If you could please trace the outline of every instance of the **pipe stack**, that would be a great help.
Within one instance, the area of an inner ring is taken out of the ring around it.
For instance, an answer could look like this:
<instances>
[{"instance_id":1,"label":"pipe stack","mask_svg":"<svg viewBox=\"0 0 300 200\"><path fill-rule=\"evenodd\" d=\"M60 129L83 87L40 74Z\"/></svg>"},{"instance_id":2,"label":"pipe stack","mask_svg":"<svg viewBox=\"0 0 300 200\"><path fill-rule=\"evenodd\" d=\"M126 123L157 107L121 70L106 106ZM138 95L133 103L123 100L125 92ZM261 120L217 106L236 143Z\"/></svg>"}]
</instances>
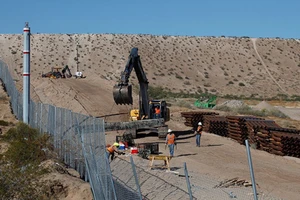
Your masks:
<instances>
[{"instance_id":1,"label":"pipe stack","mask_svg":"<svg viewBox=\"0 0 300 200\"><path fill-rule=\"evenodd\" d=\"M233 139L240 143L240 144L244 144L246 139L248 139L249 135L248 128L246 124L246 120L249 119L263 120L264 119L252 116L227 116L228 124L228 136Z\"/></svg>"},{"instance_id":2,"label":"pipe stack","mask_svg":"<svg viewBox=\"0 0 300 200\"><path fill-rule=\"evenodd\" d=\"M269 131L265 130L268 128L273 127L280 127L279 125L275 123L276 122L272 120L256 119L245 119L246 124L247 126L249 137L249 141L250 145L255 147L255 148L264 150L269 152L269 140L271 136L270 137Z\"/></svg>"},{"instance_id":3,"label":"pipe stack","mask_svg":"<svg viewBox=\"0 0 300 200\"><path fill-rule=\"evenodd\" d=\"M211 115L204 115L203 118L204 122L203 126L204 124L203 130L206 132L213 133L222 136L227 137L228 135L228 122L226 117L225 116Z\"/></svg>"},{"instance_id":4,"label":"pipe stack","mask_svg":"<svg viewBox=\"0 0 300 200\"><path fill-rule=\"evenodd\" d=\"M187 126L195 128L197 127L198 122L202 122L203 125L204 123L204 121L203 116L206 115L219 115L218 113L212 112L208 112L199 111L195 112L181 112L181 116L185 118L186 121L183 123Z\"/></svg>"},{"instance_id":5,"label":"pipe stack","mask_svg":"<svg viewBox=\"0 0 300 200\"><path fill-rule=\"evenodd\" d=\"M286 156L291 156L300 158L300 130L291 129L279 128L270 128L269 130L271 135L270 142L270 148L271 146L270 153L272 153L277 155Z\"/></svg>"},{"instance_id":6,"label":"pipe stack","mask_svg":"<svg viewBox=\"0 0 300 200\"><path fill-rule=\"evenodd\" d=\"M186 118L185 126L189 126L196 127L198 122L201 121L204 125L203 129L204 131L231 138L235 140L241 144L245 144L245 141L247 138L251 146L257 149L263 150L273 154L284 156L291 156L300 158L300 130L283 128L281 127L272 120L266 120L262 118L251 116L219 116L218 113L210 112L182 112L181 116Z\"/></svg>"}]
</instances>

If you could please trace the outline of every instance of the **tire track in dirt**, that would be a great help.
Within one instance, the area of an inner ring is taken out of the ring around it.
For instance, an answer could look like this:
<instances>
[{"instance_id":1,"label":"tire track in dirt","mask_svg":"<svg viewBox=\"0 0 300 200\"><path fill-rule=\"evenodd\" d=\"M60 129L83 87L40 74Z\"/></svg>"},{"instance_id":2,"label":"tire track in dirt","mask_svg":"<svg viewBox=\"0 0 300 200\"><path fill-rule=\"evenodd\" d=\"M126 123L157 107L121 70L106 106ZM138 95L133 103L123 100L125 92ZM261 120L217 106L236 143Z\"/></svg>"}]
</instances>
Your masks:
<instances>
[{"instance_id":1,"label":"tire track in dirt","mask_svg":"<svg viewBox=\"0 0 300 200\"><path fill-rule=\"evenodd\" d=\"M274 82L282 91L284 93L288 95L288 94L275 79L270 72L267 67L260 55L257 50L256 42L256 38L251 38L253 45L255 51L260 60L260 61L264 67L266 71L270 77Z\"/></svg>"}]
</instances>

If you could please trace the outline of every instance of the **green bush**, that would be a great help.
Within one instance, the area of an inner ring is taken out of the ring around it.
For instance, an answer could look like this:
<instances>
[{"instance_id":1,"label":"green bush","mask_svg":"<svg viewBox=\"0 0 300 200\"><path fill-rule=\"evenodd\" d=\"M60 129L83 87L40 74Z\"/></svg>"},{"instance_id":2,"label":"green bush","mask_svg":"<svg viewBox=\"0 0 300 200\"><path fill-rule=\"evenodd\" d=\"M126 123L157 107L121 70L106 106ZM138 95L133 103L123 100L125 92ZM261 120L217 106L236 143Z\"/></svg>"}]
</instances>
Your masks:
<instances>
[{"instance_id":1,"label":"green bush","mask_svg":"<svg viewBox=\"0 0 300 200\"><path fill-rule=\"evenodd\" d=\"M1 136L1 139L9 143L8 150L1 155L0 160L0 199L43 199L45 193L46 185L40 181L40 176L48 172L44 169L39 167L40 163L48 158L47 150L52 150L49 140L50 137L46 134L41 134L35 129L31 128L27 125L20 122L15 128L11 128L5 135Z\"/></svg>"},{"instance_id":2,"label":"green bush","mask_svg":"<svg viewBox=\"0 0 300 200\"><path fill-rule=\"evenodd\" d=\"M0 120L0 125L3 126L8 126L9 124L9 122L2 120Z\"/></svg>"},{"instance_id":3,"label":"green bush","mask_svg":"<svg viewBox=\"0 0 300 200\"><path fill-rule=\"evenodd\" d=\"M259 110L254 110L250 107L248 105L240 106L242 107L232 108L225 105L219 105L221 106L216 106L214 109L223 111L228 112L232 112L243 115L249 115L261 117L273 116L281 118L289 118L285 114L280 111L275 109L271 110L265 110L267 109Z\"/></svg>"},{"instance_id":4,"label":"green bush","mask_svg":"<svg viewBox=\"0 0 300 200\"><path fill-rule=\"evenodd\" d=\"M4 154L7 160L15 167L22 167L28 165L38 164L46 159L46 155L43 149L52 149L52 148L49 142L49 136L45 134L41 134L35 129L31 128L27 125L23 123L18 123L16 128L11 128L3 137L3 139L11 143L10 144L9 148Z\"/></svg>"}]
</instances>

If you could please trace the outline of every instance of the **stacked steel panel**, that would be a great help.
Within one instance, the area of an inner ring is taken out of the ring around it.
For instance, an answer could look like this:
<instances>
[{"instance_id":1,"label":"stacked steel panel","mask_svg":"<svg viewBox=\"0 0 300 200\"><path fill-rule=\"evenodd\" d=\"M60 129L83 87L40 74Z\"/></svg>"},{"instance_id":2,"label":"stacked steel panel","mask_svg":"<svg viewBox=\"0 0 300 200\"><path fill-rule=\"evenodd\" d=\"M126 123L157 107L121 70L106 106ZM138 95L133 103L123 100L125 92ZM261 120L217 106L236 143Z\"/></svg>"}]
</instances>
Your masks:
<instances>
[{"instance_id":1,"label":"stacked steel panel","mask_svg":"<svg viewBox=\"0 0 300 200\"><path fill-rule=\"evenodd\" d=\"M279 128L275 128L277 127L273 128L269 128L270 136L271 134L270 142L270 146L271 148L270 153L283 156L288 155L286 156L291 156L300 158L300 130L293 129Z\"/></svg>"},{"instance_id":2,"label":"stacked steel panel","mask_svg":"<svg viewBox=\"0 0 300 200\"><path fill-rule=\"evenodd\" d=\"M248 126L247 128L246 120L252 119L257 120L262 120L264 119L252 116L227 116L228 124L228 136L241 144L245 144L245 140L248 139L249 135Z\"/></svg>"},{"instance_id":3,"label":"stacked steel panel","mask_svg":"<svg viewBox=\"0 0 300 200\"><path fill-rule=\"evenodd\" d=\"M203 130L206 132L213 133L218 135L227 137L228 135L228 122L226 117L225 116L211 115L204 115L203 118L204 122L203 126L204 124Z\"/></svg>"},{"instance_id":4,"label":"stacked steel panel","mask_svg":"<svg viewBox=\"0 0 300 200\"><path fill-rule=\"evenodd\" d=\"M205 115L219 115L218 113L212 112L195 111L193 112L181 112L181 116L185 118L186 121L183 123L187 126L195 128L197 127L198 122L202 122L203 124L205 123L203 117Z\"/></svg>"}]
</instances>

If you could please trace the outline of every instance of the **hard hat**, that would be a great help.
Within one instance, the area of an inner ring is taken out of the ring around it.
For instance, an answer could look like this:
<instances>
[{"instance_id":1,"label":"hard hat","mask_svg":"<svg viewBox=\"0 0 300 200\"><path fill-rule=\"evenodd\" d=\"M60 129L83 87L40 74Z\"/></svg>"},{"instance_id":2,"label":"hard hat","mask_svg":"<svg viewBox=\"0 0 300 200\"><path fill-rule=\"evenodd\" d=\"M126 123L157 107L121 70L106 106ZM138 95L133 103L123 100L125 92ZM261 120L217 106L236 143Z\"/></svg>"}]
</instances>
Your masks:
<instances>
[{"instance_id":1,"label":"hard hat","mask_svg":"<svg viewBox=\"0 0 300 200\"><path fill-rule=\"evenodd\" d=\"M120 144L116 142L112 145L118 147L119 145Z\"/></svg>"},{"instance_id":2,"label":"hard hat","mask_svg":"<svg viewBox=\"0 0 300 200\"><path fill-rule=\"evenodd\" d=\"M168 129L168 133L171 133L173 131L170 129Z\"/></svg>"},{"instance_id":3,"label":"hard hat","mask_svg":"<svg viewBox=\"0 0 300 200\"><path fill-rule=\"evenodd\" d=\"M201 121L200 123L199 121L198 125L202 125Z\"/></svg>"}]
</instances>

